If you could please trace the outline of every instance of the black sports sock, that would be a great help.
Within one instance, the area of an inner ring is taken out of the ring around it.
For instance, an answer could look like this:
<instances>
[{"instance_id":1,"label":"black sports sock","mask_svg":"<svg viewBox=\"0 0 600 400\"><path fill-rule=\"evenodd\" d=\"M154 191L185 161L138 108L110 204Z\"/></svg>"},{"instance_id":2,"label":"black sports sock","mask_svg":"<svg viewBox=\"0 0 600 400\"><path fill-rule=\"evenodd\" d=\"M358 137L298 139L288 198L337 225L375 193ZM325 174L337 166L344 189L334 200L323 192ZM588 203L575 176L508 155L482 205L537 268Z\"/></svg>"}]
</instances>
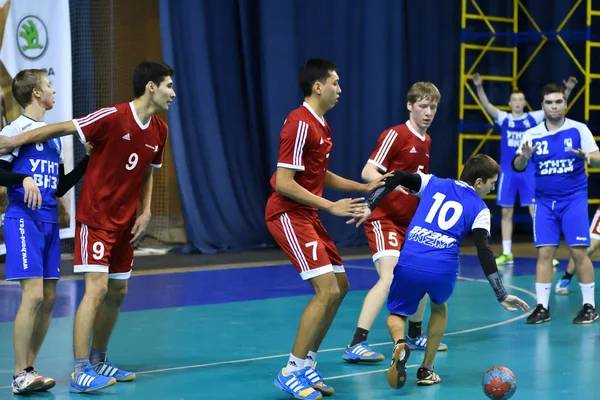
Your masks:
<instances>
[{"instance_id":1,"label":"black sports sock","mask_svg":"<svg viewBox=\"0 0 600 400\"><path fill-rule=\"evenodd\" d=\"M565 279L569 281L570 282L572 278L574 275L575 274L571 274L565 271L565 273L561 279Z\"/></svg>"},{"instance_id":2,"label":"black sports sock","mask_svg":"<svg viewBox=\"0 0 600 400\"><path fill-rule=\"evenodd\" d=\"M354 336L350 345L350 347L354 346L359 343L366 341L368 336L369 331L365 329L357 327Z\"/></svg>"},{"instance_id":3,"label":"black sports sock","mask_svg":"<svg viewBox=\"0 0 600 400\"><path fill-rule=\"evenodd\" d=\"M409 320L408 336L409 338L414 339L422 335L422 321L420 322L414 322Z\"/></svg>"}]
</instances>

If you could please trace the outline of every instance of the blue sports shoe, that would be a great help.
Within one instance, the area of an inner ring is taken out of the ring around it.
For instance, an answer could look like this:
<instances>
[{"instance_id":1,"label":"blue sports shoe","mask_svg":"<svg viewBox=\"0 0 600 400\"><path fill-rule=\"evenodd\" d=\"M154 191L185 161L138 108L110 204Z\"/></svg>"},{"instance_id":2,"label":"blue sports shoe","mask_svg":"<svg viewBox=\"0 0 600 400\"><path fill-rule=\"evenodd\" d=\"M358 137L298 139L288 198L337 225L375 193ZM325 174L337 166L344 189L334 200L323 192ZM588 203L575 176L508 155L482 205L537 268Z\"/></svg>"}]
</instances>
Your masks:
<instances>
[{"instance_id":1,"label":"blue sports shoe","mask_svg":"<svg viewBox=\"0 0 600 400\"><path fill-rule=\"evenodd\" d=\"M105 361L97 364L93 367L96 372L101 375L107 377L111 377L115 378L117 382L123 382L132 381L136 379L135 373L126 371L119 368L113 365L106 358Z\"/></svg>"},{"instance_id":2,"label":"blue sports shoe","mask_svg":"<svg viewBox=\"0 0 600 400\"><path fill-rule=\"evenodd\" d=\"M555 289L555 293L561 295L568 295L569 293L568 286L570 282L568 279L562 279L556 283Z\"/></svg>"},{"instance_id":3,"label":"blue sports shoe","mask_svg":"<svg viewBox=\"0 0 600 400\"><path fill-rule=\"evenodd\" d=\"M308 369L307 367L287 374L284 367L280 372L274 381L274 385L283 391L293 396L294 398L304 400L319 400L323 398L320 392L312 388L312 386L305 375Z\"/></svg>"},{"instance_id":4,"label":"blue sports shoe","mask_svg":"<svg viewBox=\"0 0 600 400\"><path fill-rule=\"evenodd\" d=\"M335 391L334 388L324 382L322 376L316 368L316 362L314 367L307 367L305 374L305 376L312 388L318 391L325 396L329 396L333 395Z\"/></svg>"},{"instance_id":5,"label":"blue sports shoe","mask_svg":"<svg viewBox=\"0 0 600 400\"><path fill-rule=\"evenodd\" d=\"M87 393L96 391L113 385L116 383L116 379L99 375L89 363L85 369L76 375L72 372L69 391L72 393Z\"/></svg>"},{"instance_id":6,"label":"blue sports shoe","mask_svg":"<svg viewBox=\"0 0 600 400\"><path fill-rule=\"evenodd\" d=\"M426 348L427 340L427 336L425 335L421 335L414 339L413 339L409 337L406 338L408 344L412 351L413 350L419 350L424 351ZM438 351L444 351L448 350L448 346L441 342L438 348Z\"/></svg>"},{"instance_id":7,"label":"blue sports shoe","mask_svg":"<svg viewBox=\"0 0 600 400\"><path fill-rule=\"evenodd\" d=\"M366 341L357 344L351 347L349 345L345 350L342 359L348 362L353 363L365 362L368 363L376 363L380 362L384 360L384 355L373 351L369 346Z\"/></svg>"}]
</instances>

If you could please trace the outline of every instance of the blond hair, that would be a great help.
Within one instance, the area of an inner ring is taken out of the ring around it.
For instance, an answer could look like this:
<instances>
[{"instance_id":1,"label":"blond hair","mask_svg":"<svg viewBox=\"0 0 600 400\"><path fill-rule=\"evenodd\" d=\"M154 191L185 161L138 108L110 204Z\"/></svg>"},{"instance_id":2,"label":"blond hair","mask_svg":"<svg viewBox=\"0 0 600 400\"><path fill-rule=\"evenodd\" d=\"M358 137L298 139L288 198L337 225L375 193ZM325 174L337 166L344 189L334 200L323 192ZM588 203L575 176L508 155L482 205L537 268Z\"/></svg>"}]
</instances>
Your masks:
<instances>
[{"instance_id":1,"label":"blond hair","mask_svg":"<svg viewBox=\"0 0 600 400\"><path fill-rule=\"evenodd\" d=\"M441 95L437 87L433 83L429 82L418 82L413 84L408 92L407 97L407 102L413 104L423 99L427 99L433 102L439 103L441 99Z\"/></svg>"}]
</instances>

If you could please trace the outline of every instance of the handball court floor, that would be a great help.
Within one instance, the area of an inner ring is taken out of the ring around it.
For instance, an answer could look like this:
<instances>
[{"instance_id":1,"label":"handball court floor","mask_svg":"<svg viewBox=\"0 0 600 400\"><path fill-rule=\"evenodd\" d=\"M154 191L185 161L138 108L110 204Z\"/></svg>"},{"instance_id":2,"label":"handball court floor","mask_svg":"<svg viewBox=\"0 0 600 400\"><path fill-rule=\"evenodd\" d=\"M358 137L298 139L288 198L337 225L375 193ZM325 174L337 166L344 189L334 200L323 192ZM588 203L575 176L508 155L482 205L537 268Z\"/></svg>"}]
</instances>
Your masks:
<instances>
[{"instance_id":1,"label":"handball court floor","mask_svg":"<svg viewBox=\"0 0 600 400\"><path fill-rule=\"evenodd\" d=\"M311 291L279 251L273 249L219 256L170 254L166 256L136 258L136 269L109 351L111 362L138 373L137 381L119 384L92 395L73 395L68 393L68 378L72 369L72 318L83 292L83 282L74 276L65 276L59 283L54 318L36 365L38 370L55 378L58 384L52 391L27 397L62 399L85 396L101 399L287 399L291 397L275 388L272 382L278 372L286 363L301 312L309 300ZM351 288L318 354L318 367L328 383L337 390L333 398L370 400L396 397L410 399L485 399L481 386L481 376L490 367L500 364L509 368L516 374L518 386L514 399L599 399L600 390L594 387L600 368L600 322L582 327L571 323L581 305L580 291L575 277L570 296L551 296L552 321L538 326L525 325L525 313L509 313L497 304L492 291L482 273L473 247L465 246L461 258L460 280L449 303L449 324L444 340L450 350L438 354L435 366L442 379L441 384L430 387L418 387L415 382L416 369L422 360L423 352L413 352L408 363L408 382L402 390L389 389L385 375L392 346L385 326L386 310L382 311L369 336L370 346L386 355L386 361L373 365L352 365L341 361L342 351L352 336L364 296L377 277L366 247L342 249ZM12 323L20 301L19 285L0 284L0 399L13 398L10 383L13 370ZM504 281L511 291L535 307L535 250L530 242L514 245L513 253L520 256L513 266L503 271ZM554 280L559 279L566 265L567 252L563 245L559 250L560 264ZM72 270L70 260L65 260L63 270L66 275Z\"/></svg>"}]
</instances>

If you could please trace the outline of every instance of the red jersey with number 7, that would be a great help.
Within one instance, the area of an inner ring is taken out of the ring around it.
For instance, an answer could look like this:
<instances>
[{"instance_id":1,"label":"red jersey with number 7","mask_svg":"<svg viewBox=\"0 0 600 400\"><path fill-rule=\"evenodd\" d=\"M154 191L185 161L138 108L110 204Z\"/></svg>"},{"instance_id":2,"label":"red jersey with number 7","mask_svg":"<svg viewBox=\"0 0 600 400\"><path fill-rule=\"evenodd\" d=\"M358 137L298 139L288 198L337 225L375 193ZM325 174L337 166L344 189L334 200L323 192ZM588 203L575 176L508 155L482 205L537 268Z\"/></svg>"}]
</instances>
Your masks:
<instances>
[{"instance_id":1,"label":"red jersey with number 7","mask_svg":"<svg viewBox=\"0 0 600 400\"><path fill-rule=\"evenodd\" d=\"M90 142L93 146L77 205L76 220L87 225L109 231L117 231L125 229L135 216L145 174L150 166L159 168L162 164L162 156L168 133L167 124L154 114L146 125L142 124L135 110L132 102L101 109L84 117L73 120L82 143Z\"/></svg>"},{"instance_id":2,"label":"red jersey with number 7","mask_svg":"<svg viewBox=\"0 0 600 400\"><path fill-rule=\"evenodd\" d=\"M420 171L427 174L429 170L429 162L431 143L431 138L426 132L424 136L411 127L409 122L387 129L380 135L376 147L368 161L375 166L382 172L405 171L414 173ZM392 192L373 210L369 220L389 219L394 221L399 225L408 227L416 211L420 199L414 194L407 195L397 192Z\"/></svg>"}]
</instances>

